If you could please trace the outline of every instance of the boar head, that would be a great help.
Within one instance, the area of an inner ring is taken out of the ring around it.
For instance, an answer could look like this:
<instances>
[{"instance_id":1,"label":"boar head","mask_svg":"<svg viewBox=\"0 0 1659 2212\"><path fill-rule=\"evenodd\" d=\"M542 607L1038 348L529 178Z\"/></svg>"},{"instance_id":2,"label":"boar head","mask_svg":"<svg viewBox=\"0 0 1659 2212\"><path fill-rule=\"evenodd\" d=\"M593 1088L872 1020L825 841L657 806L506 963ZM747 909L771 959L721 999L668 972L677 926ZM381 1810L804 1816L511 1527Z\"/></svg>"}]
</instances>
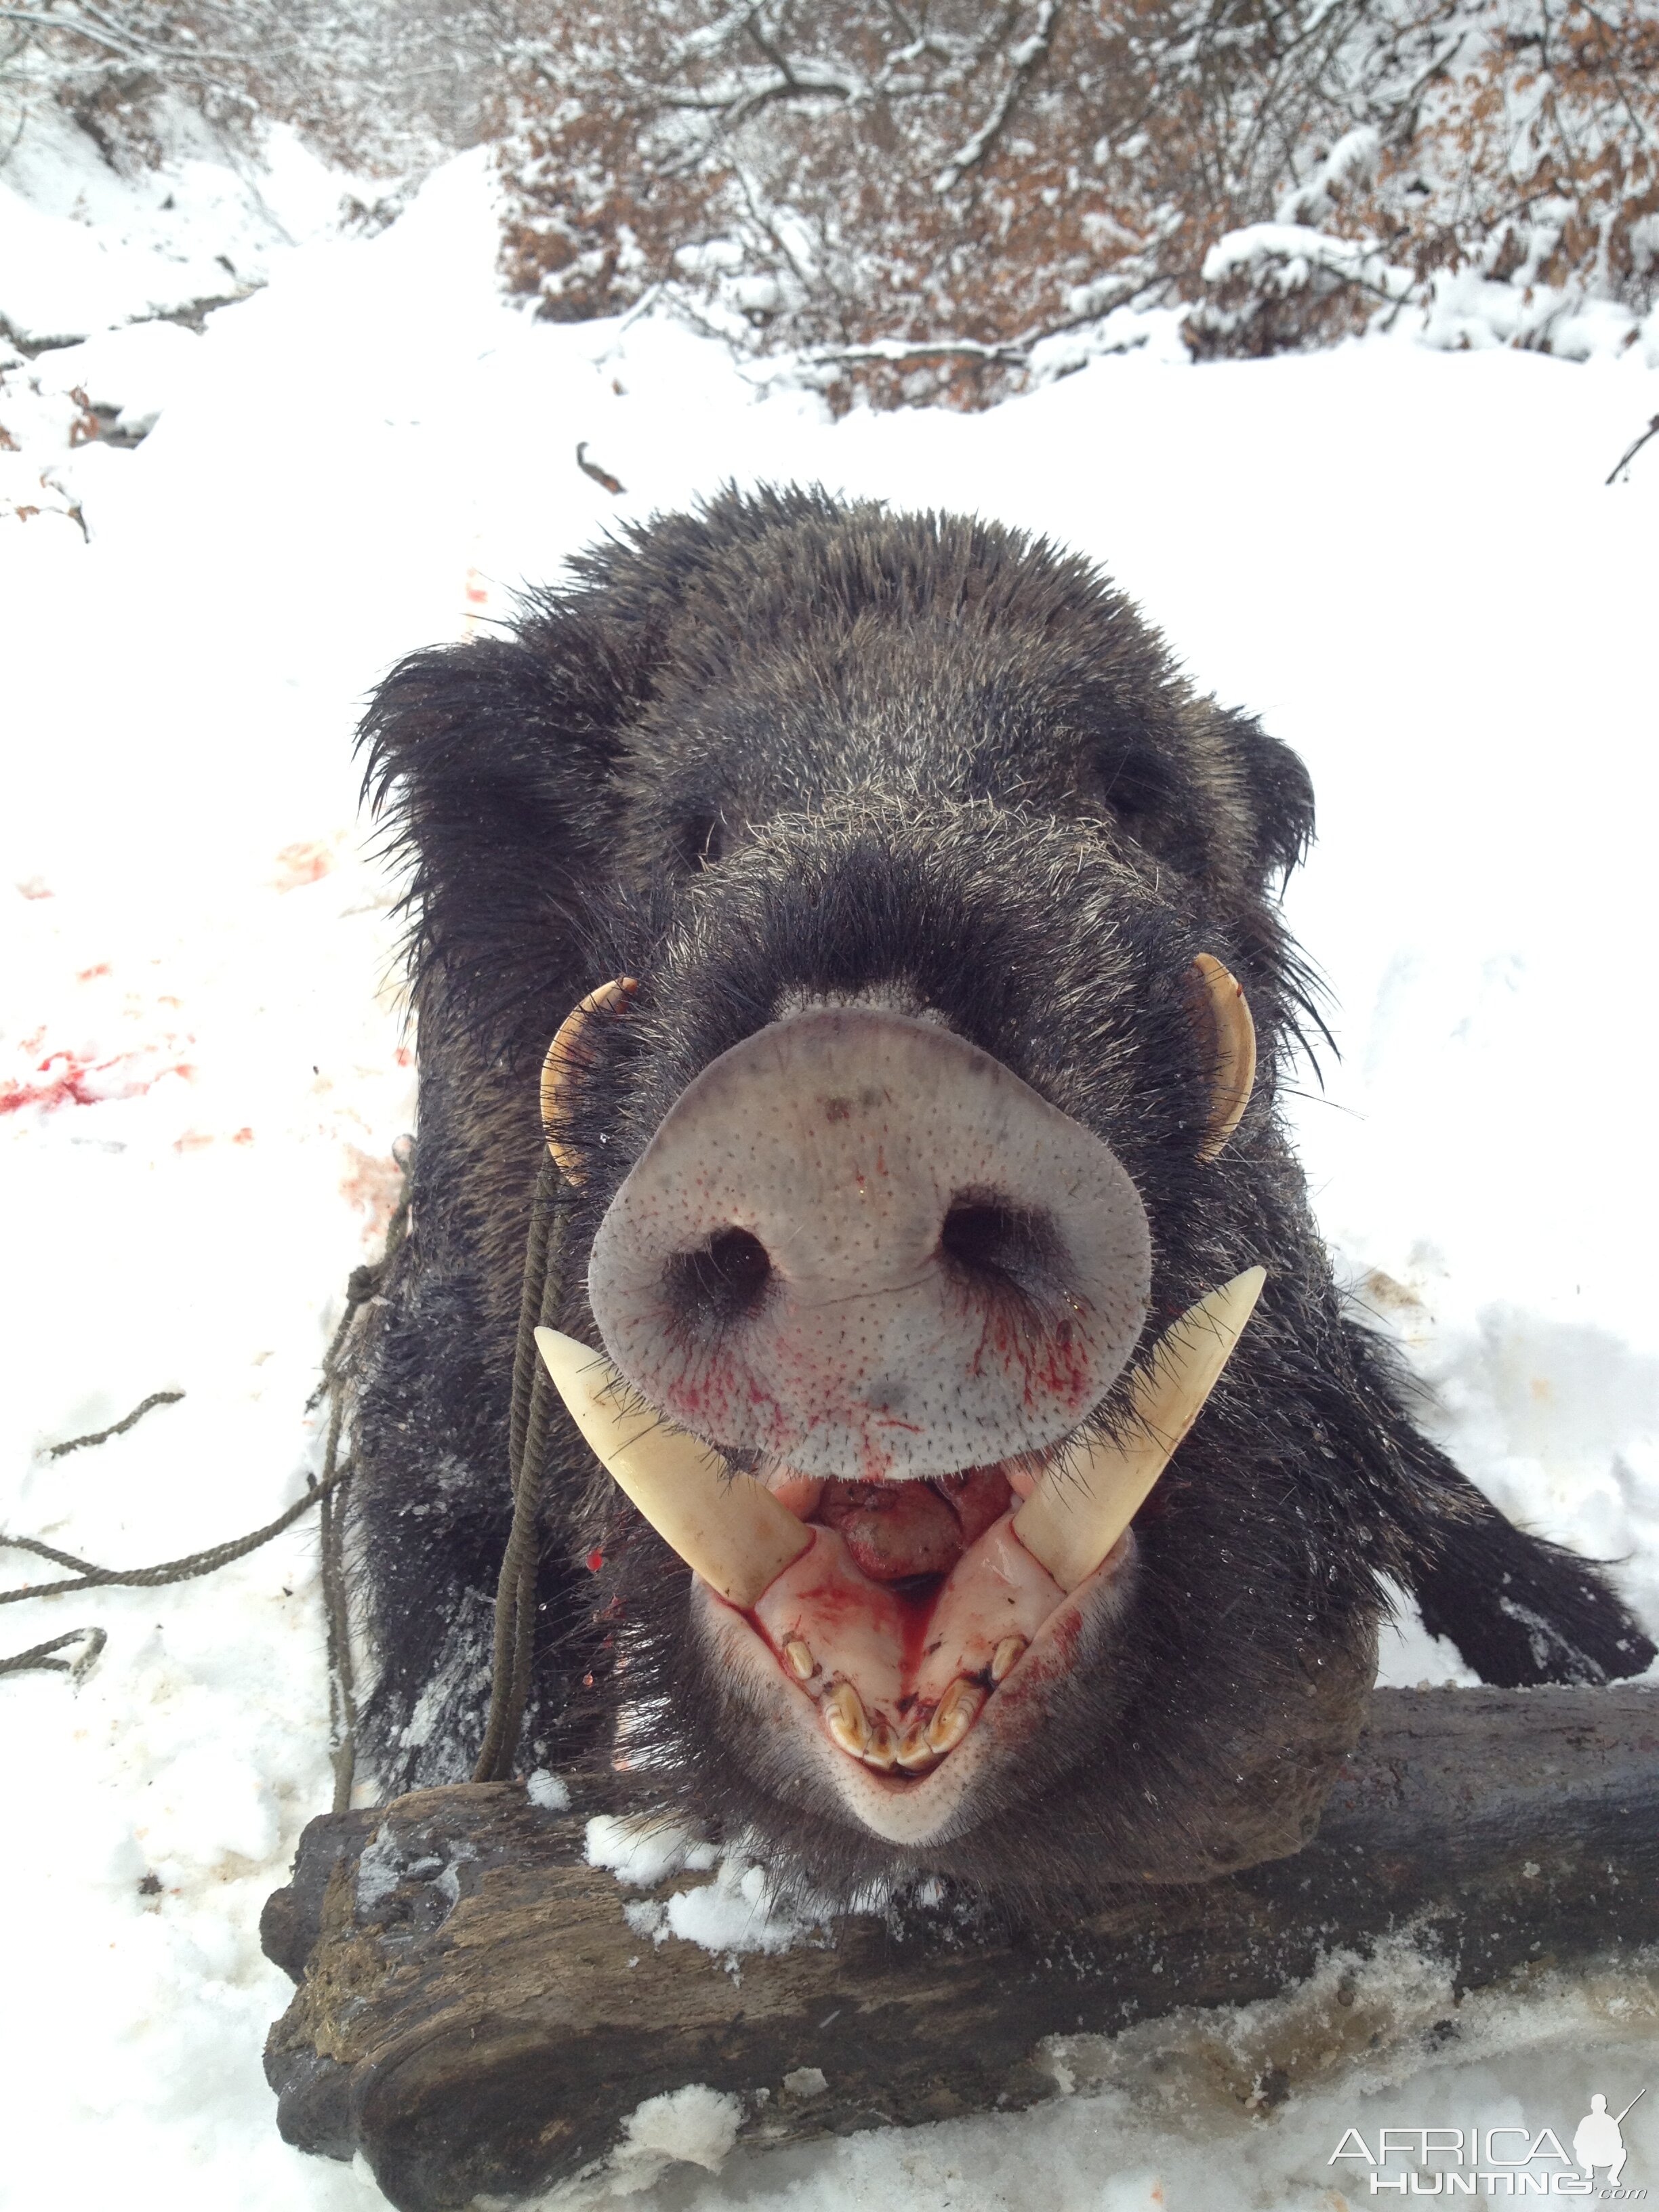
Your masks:
<instances>
[{"instance_id":1,"label":"boar head","mask_svg":"<svg viewBox=\"0 0 1659 2212\"><path fill-rule=\"evenodd\" d=\"M388 1773L406 1782L463 1776L482 1728L489 1600L507 1520L505 1424L524 1243L542 1140L559 1150L565 1394L603 1455L562 1419L547 1476L535 1735L555 1750L583 1729L607 1730L653 1789L757 1841L779 1877L836 1897L908 1872L1040 1895L1128 1879L1191 1880L1297 1847L1353 1737L1373 1674L1380 1581L1431 1553L1450 1492L1404 1422L1373 1346L1343 1321L1276 1107L1279 1079L1315 1013L1274 896L1312 831L1311 792L1300 763L1249 719L1198 694L1127 599L1085 562L991 525L781 491L737 496L624 533L523 606L509 635L406 661L371 709L372 775L411 857L422 1087L410 1267L360 1411L359 1546L383 1677L370 1711ZM1232 1353L1206 1401L1167 1387L1206 1333ZM659 1509L642 1516L602 1465L630 1441ZM1152 1435L1158 1467L1103 1518L1095 1504ZM571 1007L612 978L563 1036L544 1127L538 1073ZM1206 1300L1244 1279L1246 1295L1218 1321Z\"/></svg>"}]
</instances>

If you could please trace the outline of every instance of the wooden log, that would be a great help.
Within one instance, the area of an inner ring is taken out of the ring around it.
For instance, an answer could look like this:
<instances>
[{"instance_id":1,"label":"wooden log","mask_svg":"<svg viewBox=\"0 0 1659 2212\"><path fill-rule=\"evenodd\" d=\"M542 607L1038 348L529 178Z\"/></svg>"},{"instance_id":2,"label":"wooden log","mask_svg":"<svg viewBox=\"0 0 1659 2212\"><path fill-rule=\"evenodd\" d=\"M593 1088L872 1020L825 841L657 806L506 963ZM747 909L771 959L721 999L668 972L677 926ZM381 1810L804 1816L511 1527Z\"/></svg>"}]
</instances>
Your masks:
<instances>
[{"instance_id":1,"label":"wooden log","mask_svg":"<svg viewBox=\"0 0 1659 2212\"><path fill-rule=\"evenodd\" d=\"M1054 2090L1036 2045L1052 2033L1103 2033L1183 2006L1249 2002L1301 1980L1325 1954L1408 1929L1469 1989L1526 1967L1609 1958L1659 1939L1659 1692L1620 1688L1378 1692L1364 1736L1331 1795L1317 1837L1298 1854L1203 1886L1121 1888L1066 1926L1014 1927L935 1908L839 1920L827 1942L742 1958L738 1977L694 1943L642 1937L623 1916L629 1894L583 1859L586 1818L617 1806L616 1778L594 1777L568 1814L538 1809L517 1783L416 1792L386 1808L315 1820L302 1838L293 1884L270 1899L262 1929L268 1953L303 1982L266 2048L282 2133L301 2148L344 2158L361 2149L399 2212L441 2212L486 2193L528 2194L608 2154L641 2100L695 2082L738 2095L744 2139L788 2140L1030 2103ZM791 2094L784 2076L819 2069L826 2087Z\"/></svg>"}]
</instances>

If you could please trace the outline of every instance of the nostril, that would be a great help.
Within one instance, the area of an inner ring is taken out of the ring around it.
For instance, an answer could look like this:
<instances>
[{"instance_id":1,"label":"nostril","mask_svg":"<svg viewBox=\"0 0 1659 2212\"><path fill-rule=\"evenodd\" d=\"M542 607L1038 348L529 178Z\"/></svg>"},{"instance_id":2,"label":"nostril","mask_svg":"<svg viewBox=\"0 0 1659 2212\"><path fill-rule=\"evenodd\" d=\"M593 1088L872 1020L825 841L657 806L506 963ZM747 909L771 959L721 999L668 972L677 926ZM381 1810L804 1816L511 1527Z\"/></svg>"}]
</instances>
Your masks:
<instances>
[{"instance_id":1,"label":"nostril","mask_svg":"<svg viewBox=\"0 0 1659 2212\"><path fill-rule=\"evenodd\" d=\"M675 1255L667 1264L666 1277L672 1301L683 1319L732 1322L752 1310L761 1299L773 1271L765 1246L752 1233L733 1226L719 1231L696 1250Z\"/></svg>"},{"instance_id":2,"label":"nostril","mask_svg":"<svg viewBox=\"0 0 1659 2212\"><path fill-rule=\"evenodd\" d=\"M940 1231L939 1249L946 1260L971 1277L993 1279L1024 1291L1036 1291L1053 1282L1061 1255L1060 1243L1051 1223L1040 1212L1014 1206L992 1194L963 1191L953 1198Z\"/></svg>"}]
</instances>

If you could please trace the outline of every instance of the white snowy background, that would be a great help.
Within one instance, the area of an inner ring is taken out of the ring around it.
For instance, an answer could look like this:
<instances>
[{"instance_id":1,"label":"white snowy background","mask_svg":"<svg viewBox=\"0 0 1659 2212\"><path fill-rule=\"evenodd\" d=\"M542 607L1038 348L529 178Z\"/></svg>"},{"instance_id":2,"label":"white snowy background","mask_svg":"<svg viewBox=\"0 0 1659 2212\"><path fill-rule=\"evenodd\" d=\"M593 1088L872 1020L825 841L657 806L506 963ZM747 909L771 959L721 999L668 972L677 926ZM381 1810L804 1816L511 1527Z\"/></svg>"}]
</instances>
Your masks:
<instances>
[{"instance_id":1,"label":"white snowy background","mask_svg":"<svg viewBox=\"0 0 1659 2212\"><path fill-rule=\"evenodd\" d=\"M737 481L798 478L896 502L973 507L1085 549L1146 605L1202 684L1255 709L1311 766L1322 835L1288 909L1333 988L1342 1057L1291 1103L1320 1216L1346 1277L1435 1390L1437 1431L1468 1472L1526 1525L1600 1556L1659 1632L1659 1316L1654 1268L1655 560L1659 443L1612 489L1605 475L1659 404L1659 375L1630 356L1572 365L1519 352L1372 341L1316 356L1192 368L1155 317L1140 346L977 417L927 411L830 420L818 399L666 323L538 325L499 297L488 156L455 160L372 239L339 228L342 181L279 132L258 168L204 143L134 185L42 129L0 170L0 316L27 348L0 349L0 708L7 763L0 828L0 1142L4 1161L0 1526L115 1565L170 1558L255 1526L299 1495L319 1441L302 1413L349 1267L379 1248L415 1096L395 968L394 889L366 851L349 736L367 690L404 650L463 635L603 528ZM23 2209L331 2212L381 2202L370 2178L281 2144L259 2048L290 1987L258 1950L257 1913L329 1789L314 1526L310 1522L210 1581L0 1608L0 1652L94 1621L110 1641L84 1683L43 1673L4 1680L6 1966L0 2025L0 2200ZM1061 2062L1072 2093L1035 2112L665 2169L648 2154L595 2190L656 2205L1304 2212L1370 2199L1363 2169L1328 2162L1348 2124L1575 2124L1597 2087L1619 2107L1659 2073L1659 1977L1633 1968L1451 2002L1442 1975L1401 1952L1366 1970L1339 2051L1328 1981L1248 2013L1159 2022ZM1389 1681L1468 1679L1412 1624L1385 1656ZM1631 2116L1628 2183L1659 2188L1659 2094ZM186 1394L101 1448L46 1456L161 1389ZM663 2140L719 2160L720 2114ZM628 486L615 500L574 467L578 440ZM1257 2083L1279 2066L1299 2085L1271 2109ZM5 1584L52 1572L2 1553ZM160 317L229 296L196 328Z\"/></svg>"}]
</instances>

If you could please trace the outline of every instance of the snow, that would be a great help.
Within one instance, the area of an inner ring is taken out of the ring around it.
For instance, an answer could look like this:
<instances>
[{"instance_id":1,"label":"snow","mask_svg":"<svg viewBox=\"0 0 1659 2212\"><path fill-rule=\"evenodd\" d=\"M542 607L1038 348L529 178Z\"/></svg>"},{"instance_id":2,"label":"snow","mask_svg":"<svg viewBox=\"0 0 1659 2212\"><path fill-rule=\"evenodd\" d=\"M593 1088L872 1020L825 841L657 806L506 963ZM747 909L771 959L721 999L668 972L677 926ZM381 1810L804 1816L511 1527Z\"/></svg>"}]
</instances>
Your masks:
<instances>
[{"instance_id":1,"label":"snow","mask_svg":"<svg viewBox=\"0 0 1659 2212\"><path fill-rule=\"evenodd\" d=\"M1659 1628L1659 1306L1652 1297L1651 1024L1642 1013L1656 793L1650 588L1659 447L1608 490L1609 467L1659 405L1659 377L1634 356L1566 362L1376 340L1318 356L1188 369L1152 342L976 418L925 411L830 422L816 398L667 322L538 326L498 297L488 157L451 163L379 237L348 235L325 218L343 189L281 149L268 176L181 157L169 214L64 142L5 171L0 313L81 345L10 362L0 383L0 556L9 803L0 819L0 1170L6 1195L0 1526L114 1565L170 1558L263 1523L300 1494L320 1439L302 1410L350 1267L379 1249L414 1107L388 882L362 837L349 732L365 692L401 651L474 630L600 529L736 480L795 477L905 503L970 505L1079 546L1107 564L1225 699L1247 702L1308 758L1321 797L1322 842L1289 896L1290 920L1331 979L1342 1054L1292 1103L1317 1207L1345 1274L1435 1390L1437 1433L1509 1511L1603 1555L1651 1628ZM209 1581L9 1607L6 1650L97 1622L110 1642L82 1685L48 1673L8 1680L9 2114L3 2189L19 2206L339 2212L379 2201L371 2179L281 2143L258 2052L289 1985L258 1951L257 1914L330 1786L314 1528L307 1522ZM617 2176L642 2205L1181 2208L1305 2212L1369 2194L1329 2154L1350 2123L1575 2125L1597 2089L1618 2109L1652 2073L1659 1985L1640 1966L1464 1999L1406 1949L1261 2008L1152 2024L1108 2047L1053 2053L1056 2098L1030 2112L730 2157L730 2101L698 2085L640 2107ZM766 1919L736 1857L664 1901L618 1890L665 1940L708 1940L715 1973ZM595 1863L678 1880L700 1848L600 1832ZM1455 1679L1455 1658L1409 1623L1384 1660L1387 1680ZM107 1443L51 1460L46 1444L105 1426L159 1389L185 1393ZM1651 2097L1630 2118L1631 2182L1654 2185L1659 2122ZM260 281L196 331L132 318ZM78 390L143 440L70 443ZM615 500L574 467L577 441L629 488Z\"/></svg>"},{"instance_id":2,"label":"snow","mask_svg":"<svg viewBox=\"0 0 1659 2212\"><path fill-rule=\"evenodd\" d=\"M692 2084L641 2102L624 2123L624 2148L614 2165L631 2180L654 2179L665 2165L678 2160L716 2172L732 2146L743 2114L738 2098L700 2084ZM642 2177L629 2153L650 2161Z\"/></svg>"},{"instance_id":3,"label":"snow","mask_svg":"<svg viewBox=\"0 0 1659 2212\"><path fill-rule=\"evenodd\" d=\"M633 1887L653 1887L682 1870L705 1871L714 1866L718 1856L714 1848L670 1820L648 1817L633 1819L605 1815L590 1818L585 1830L585 1853L588 1864L612 1872L620 1885Z\"/></svg>"},{"instance_id":4,"label":"snow","mask_svg":"<svg viewBox=\"0 0 1659 2212\"><path fill-rule=\"evenodd\" d=\"M770 1893L766 1870L739 1850L723 1854L712 1882L672 1895L665 1902L665 1933L695 1943L730 1962L747 1953L781 1953L816 1933L817 1923L783 1909Z\"/></svg>"},{"instance_id":5,"label":"snow","mask_svg":"<svg viewBox=\"0 0 1659 2212\"><path fill-rule=\"evenodd\" d=\"M623 1917L635 1934L659 1944L672 1936L696 1943L732 1966L744 1953L779 1953L817 1933L818 1922L787 1910L771 1894L764 1869L739 1844L723 1850L663 1819L630 1819L604 1815L589 1819L585 1830L585 1854L589 1864L611 1872L623 1889L656 1889L682 1873L713 1875L711 1880L659 1899L629 1899L623 1905Z\"/></svg>"},{"instance_id":6,"label":"snow","mask_svg":"<svg viewBox=\"0 0 1659 2212\"><path fill-rule=\"evenodd\" d=\"M96 158L67 117L47 106L33 118L0 175L0 322L24 341L49 343L243 294L264 281L284 252L331 226L359 181L326 167L284 126L268 132L259 161L233 163L226 148L183 108L167 115L170 155L155 170L125 176Z\"/></svg>"}]
</instances>

